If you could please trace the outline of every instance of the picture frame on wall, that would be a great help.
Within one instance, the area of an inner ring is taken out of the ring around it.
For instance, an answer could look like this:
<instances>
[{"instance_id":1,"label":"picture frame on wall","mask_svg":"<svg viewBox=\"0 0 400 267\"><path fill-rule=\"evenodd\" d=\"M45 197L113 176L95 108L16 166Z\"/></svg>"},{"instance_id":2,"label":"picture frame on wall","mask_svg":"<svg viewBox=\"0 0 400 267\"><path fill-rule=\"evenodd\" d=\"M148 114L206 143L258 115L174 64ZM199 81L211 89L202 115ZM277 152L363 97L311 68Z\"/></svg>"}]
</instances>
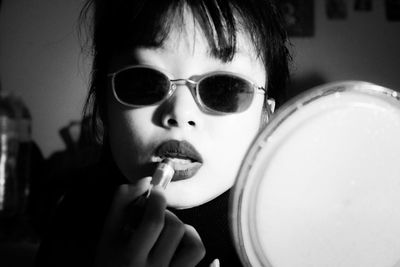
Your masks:
<instances>
[{"instance_id":1,"label":"picture frame on wall","mask_svg":"<svg viewBox=\"0 0 400 267\"><path fill-rule=\"evenodd\" d=\"M372 5L372 0L356 0L354 4L354 10L357 11L371 11L372 9L373 3Z\"/></svg>"},{"instance_id":2,"label":"picture frame on wall","mask_svg":"<svg viewBox=\"0 0 400 267\"><path fill-rule=\"evenodd\" d=\"M386 0L385 3L386 12L386 16L388 21L400 21L400 0Z\"/></svg>"},{"instance_id":3,"label":"picture frame on wall","mask_svg":"<svg viewBox=\"0 0 400 267\"><path fill-rule=\"evenodd\" d=\"M347 17L347 5L346 0L325 0L325 2L326 14L329 19L346 19Z\"/></svg>"},{"instance_id":4,"label":"picture frame on wall","mask_svg":"<svg viewBox=\"0 0 400 267\"><path fill-rule=\"evenodd\" d=\"M285 23L287 31L289 36L296 37L309 37L314 36L314 0L281 0L277 2L281 10Z\"/></svg>"}]
</instances>

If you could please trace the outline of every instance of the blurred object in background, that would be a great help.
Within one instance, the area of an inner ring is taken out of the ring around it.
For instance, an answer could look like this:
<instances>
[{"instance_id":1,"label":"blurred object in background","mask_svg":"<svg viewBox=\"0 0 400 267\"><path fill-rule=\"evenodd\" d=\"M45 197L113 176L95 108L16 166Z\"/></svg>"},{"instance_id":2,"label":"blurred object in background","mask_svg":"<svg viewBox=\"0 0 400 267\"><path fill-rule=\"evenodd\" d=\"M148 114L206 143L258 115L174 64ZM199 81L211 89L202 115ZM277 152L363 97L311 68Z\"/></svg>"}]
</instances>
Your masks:
<instances>
[{"instance_id":1,"label":"blurred object in background","mask_svg":"<svg viewBox=\"0 0 400 267\"><path fill-rule=\"evenodd\" d=\"M65 149L53 153L46 161L46 171L54 172L55 178L69 170L78 169L89 165L97 161L100 153L100 145L91 137L90 130L91 130L90 125L91 117L87 117L80 120L73 120L59 130L59 133L65 145Z\"/></svg>"},{"instance_id":2,"label":"blurred object in background","mask_svg":"<svg viewBox=\"0 0 400 267\"><path fill-rule=\"evenodd\" d=\"M15 115L16 128L17 132L18 147L18 151L16 165L16 172L18 184L18 193L20 196L20 209L19 213L25 214L27 210L27 203L30 196L31 186L31 151L32 147L31 140L31 116L29 111L25 104L20 97L10 94L7 98L10 103Z\"/></svg>"},{"instance_id":3,"label":"blurred object in background","mask_svg":"<svg viewBox=\"0 0 400 267\"><path fill-rule=\"evenodd\" d=\"M1 266L27 266L33 263L34 255L39 242L39 238L35 224L35 216L37 207L35 199L38 194L38 185L42 179L44 159L41 152L38 147L31 139L31 116L29 111L22 99L14 94L6 91L0 88L0 252Z\"/></svg>"},{"instance_id":4,"label":"blurred object in background","mask_svg":"<svg viewBox=\"0 0 400 267\"><path fill-rule=\"evenodd\" d=\"M19 188L19 182L17 178L17 169L16 165L18 153L18 145L17 122L14 110L7 94L0 90L0 220L3 221L14 217L20 212L22 196L18 190ZM0 233L0 239L3 239L3 230Z\"/></svg>"},{"instance_id":5,"label":"blurred object in background","mask_svg":"<svg viewBox=\"0 0 400 267\"><path fill-rule=\"evenodd\" d=\"M76 151L80 148L78 147L79 143L79 138L81 129L81 125L80 121L73 120L75 121L70 121L70 123L59 130L59 133L66 147L66 150L71 151Z\"/></svg>"},{"instance_id":6,"label":"blurred object in background","mask_svg":"<svg viewBox=\"0 0 400 267\"><path fill-rule=\"evenodd\" d=\"M310 37L314 35L314 0L283 0L279 1L276 1L283 15L287 32L289 36L294 37Z\"/></svg>"},{"instance_id":7,"label":"blurred object in background","mask_svg":"<svg viewBox=\"0 0 400 267\"><path fill-rule=\"evenodd\" d=\"M34 189L41 177L44 159L38 147L31 139L31 116L29 111L22 99L14 94L0 89L0 193L0 242L16 242L37 239L32 223L32 212L34 201L32 198L35 196Z\"/></svg>"},{"instance_id":8,"label":"blurred object in background","mask_svg":"<svg viewBox=\"0 0 400 267\"><path fill-rule=\"evenodd\" d=\"M40 236L45 234L51 219L55 211L60 200L68 188L77 186L80 182L79 177L80 170L98 161L101 151L101 147L91 136L90 117L86 117L81 120L72 120L58 131L65 145L65 149L57 151L52 154L45 160L44 167L44 174L38 192L38 198L34 198L37 202L35 211L37 212L35 225L38 225L37 229Z\"/></svg>"}]
</instances>

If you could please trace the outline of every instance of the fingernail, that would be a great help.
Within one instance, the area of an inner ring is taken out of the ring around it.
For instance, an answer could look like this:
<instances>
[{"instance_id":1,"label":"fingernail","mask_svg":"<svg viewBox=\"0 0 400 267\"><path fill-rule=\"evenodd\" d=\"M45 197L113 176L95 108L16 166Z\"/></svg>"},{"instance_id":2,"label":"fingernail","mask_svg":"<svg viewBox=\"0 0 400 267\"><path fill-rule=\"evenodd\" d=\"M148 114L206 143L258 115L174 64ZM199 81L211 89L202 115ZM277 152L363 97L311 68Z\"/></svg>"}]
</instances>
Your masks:
<instances>
[{"instance_id":1,"label":"fingernail","mask_svg":"<svg viewBox=\"0 0 400 267\"><path fill-rule=\"evenodd\" d=\"M220 267L220 264L219 259L215 259L211 264L210 267Z\"/></svg>"}]
</instances>

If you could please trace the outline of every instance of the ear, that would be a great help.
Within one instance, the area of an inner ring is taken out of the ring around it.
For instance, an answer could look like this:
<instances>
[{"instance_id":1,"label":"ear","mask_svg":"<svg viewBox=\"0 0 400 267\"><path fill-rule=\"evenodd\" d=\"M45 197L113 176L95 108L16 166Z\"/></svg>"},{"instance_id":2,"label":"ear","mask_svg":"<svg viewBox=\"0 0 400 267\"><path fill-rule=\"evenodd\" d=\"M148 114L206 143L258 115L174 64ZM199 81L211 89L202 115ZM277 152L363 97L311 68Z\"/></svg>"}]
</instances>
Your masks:
<instances>
[{"instance_id":1,"label":"ear","mask_svg":"<svg viewBox=\"0 0 400 267\"><path fill-rule=\"evenodd\" d=\"M261 119L260 126L260 130L264 128L269 121L271 117L275 110L275 100L271 98L267 99L263 109Z\"/></svg>"},{"instance_id":2,"label":"ear","mask_svg":"<svg viewBox=\"0 0 400 267\"><path fill-rule=\"evenodd\" d=\"M275 107L276 103L274 99L270 98L271 99L267 99L267 105L270 111L271 111L271 115L274 113L275 109Z\"/></svg>"}]
</instances>

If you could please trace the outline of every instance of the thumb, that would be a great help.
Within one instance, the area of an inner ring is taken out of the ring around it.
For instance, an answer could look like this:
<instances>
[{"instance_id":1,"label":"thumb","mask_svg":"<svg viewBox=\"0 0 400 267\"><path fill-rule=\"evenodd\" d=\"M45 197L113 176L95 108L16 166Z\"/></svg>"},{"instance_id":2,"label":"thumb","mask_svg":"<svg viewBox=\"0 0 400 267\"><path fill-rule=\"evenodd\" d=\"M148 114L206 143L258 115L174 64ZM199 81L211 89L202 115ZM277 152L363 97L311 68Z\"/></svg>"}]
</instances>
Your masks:
<instances>
[{"instance_id":1,"label":"thumb","mask_svg":"<svg viewBox=\"0 0 400 267\"><path fill-rule=\"evenodd\" d=\"M215 259L210 265L210 267L220 267L220 264L219 259Z\"/></svg>"}]
</instances>

